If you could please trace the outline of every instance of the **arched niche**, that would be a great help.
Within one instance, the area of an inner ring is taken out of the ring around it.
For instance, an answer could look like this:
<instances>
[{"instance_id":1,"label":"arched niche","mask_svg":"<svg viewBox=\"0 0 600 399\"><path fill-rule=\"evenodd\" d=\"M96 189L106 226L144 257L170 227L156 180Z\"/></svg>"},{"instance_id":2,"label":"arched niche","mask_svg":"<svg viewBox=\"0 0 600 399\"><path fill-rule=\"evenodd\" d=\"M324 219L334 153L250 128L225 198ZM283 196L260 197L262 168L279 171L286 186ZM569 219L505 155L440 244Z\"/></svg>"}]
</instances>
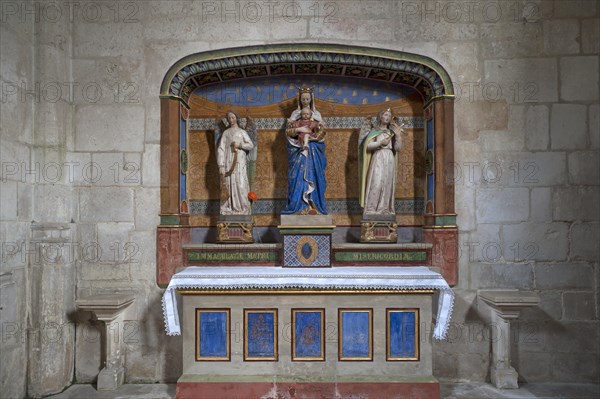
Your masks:
<instances>
[{"instance_id":1,"label":"arched niche","mask_svg":"<svg viewBox=\"0 0 600 399\"><path fill-rule=\"evenodd\" d=\"M453 180L451 175L454 158L453 106L454 102L453 86L448 74L440 64L428 57L396 51L355 46L316 44L283 44L224 49L193 54L178 61L167 71L161 86L161 224L158 231L158 247L157 278L159 285L165 285L175 269L185 263L180 244L190 240L189 215L185 189L187 162L185 127L190 107L190 97L195 90L204 86L231 82L237 80L287 75L317 75L338 76L350 79L354 78L413 88L422 97L425 135L425 190L423 227L423 241L433 244L430 264L438 267L451 285L457 281L457 234Z\"/></svg>"}]
</instances>

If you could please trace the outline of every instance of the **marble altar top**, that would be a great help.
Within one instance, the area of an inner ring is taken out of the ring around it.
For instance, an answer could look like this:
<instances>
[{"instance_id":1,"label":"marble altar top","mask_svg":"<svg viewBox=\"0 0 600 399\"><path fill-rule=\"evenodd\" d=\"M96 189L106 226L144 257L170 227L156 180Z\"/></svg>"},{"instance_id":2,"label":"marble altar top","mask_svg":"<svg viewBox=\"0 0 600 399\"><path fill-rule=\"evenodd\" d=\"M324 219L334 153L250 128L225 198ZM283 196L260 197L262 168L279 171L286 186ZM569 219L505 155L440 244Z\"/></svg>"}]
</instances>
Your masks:
<instances>
[{"instance_id":1,"label":"marble altar top","mask_svg":"<svg viewBox=\"0 0 600 399\"><path fill-rule=\"evenodd\" d=\"M307 289L330 290L334 289L341 290L412 290L430 289L439 291L439 295L436 324L434 329L433 338L443 339L446 335L452 311L454 299L453 291L441 275L423 266L413 267L372 266L320 268L288 268L267 266L263 267L249 266L221 267L195 267L184 268L174 275L164 293L162 302L167 335L181 335L181 330L177 308L177 290L283 290L300 290Z\"/></svg>"}]
</instances>

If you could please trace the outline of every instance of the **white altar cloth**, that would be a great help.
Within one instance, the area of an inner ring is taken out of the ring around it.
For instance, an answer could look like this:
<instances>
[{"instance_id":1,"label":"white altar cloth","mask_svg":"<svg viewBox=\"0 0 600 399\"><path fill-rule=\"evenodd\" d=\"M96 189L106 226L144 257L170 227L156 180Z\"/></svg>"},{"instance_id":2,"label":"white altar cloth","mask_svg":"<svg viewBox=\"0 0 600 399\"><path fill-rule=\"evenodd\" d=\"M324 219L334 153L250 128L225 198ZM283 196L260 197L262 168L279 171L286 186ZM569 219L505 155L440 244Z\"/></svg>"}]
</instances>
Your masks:
<instances>
[{"instance_id":1,"label":"white altar cloth","mask_svg":"<svg viewBox=\"0 0 600 399\"><path fill-rule=\"evenodd\" d=\"M167 335L181 335L181 330L177 308L176 291L182 289L222 290L283 289L340 289L375 290L381 289L398 290L417 290L428 289L439 290L439 296L436 322L433 337L439 340L444 338L448 329L454 301L454 293L442 276L426 267L348 267L326 268L295 268L243 266L234 267L187 267L173 276L163 296L162 303Z\"/></svg>"}]
</instances>

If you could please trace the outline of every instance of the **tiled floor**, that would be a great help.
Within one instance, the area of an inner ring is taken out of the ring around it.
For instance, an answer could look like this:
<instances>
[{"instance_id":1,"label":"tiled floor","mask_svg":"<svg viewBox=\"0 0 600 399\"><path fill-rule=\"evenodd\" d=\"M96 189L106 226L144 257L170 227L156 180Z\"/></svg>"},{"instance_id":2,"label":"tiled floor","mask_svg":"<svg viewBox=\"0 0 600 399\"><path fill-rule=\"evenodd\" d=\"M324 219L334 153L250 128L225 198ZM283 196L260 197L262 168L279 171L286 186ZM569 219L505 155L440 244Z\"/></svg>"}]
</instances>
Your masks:
<instances>
[{"instance_id":1,"label":"tiled floor","mask_svg":"<svg viewBox=\"0 0 600 399\"><path fill-rule=\"evenodd\" d=\"M443 399L557 399L600 399L600 385L584 384L550 383L534 383L522 384L518 390L498 390L488 384L482 383L443 383L441 391ZM93 385L73 385L62 393L49 397L55 399L170 399L175 397L175 384L128 384L121 387L116 391L97 391Z\"/></svg>"}]
</instances>

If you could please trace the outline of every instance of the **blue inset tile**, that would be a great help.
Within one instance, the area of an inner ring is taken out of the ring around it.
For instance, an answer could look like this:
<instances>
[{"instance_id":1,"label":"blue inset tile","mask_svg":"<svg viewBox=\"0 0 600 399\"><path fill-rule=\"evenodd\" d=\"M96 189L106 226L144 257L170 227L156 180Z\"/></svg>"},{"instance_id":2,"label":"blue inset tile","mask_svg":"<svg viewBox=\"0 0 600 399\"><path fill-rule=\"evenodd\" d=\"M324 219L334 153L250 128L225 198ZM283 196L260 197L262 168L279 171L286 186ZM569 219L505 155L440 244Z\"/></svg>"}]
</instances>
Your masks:
<instances>
[{"instance_id":1,"label":"blue inset tile","mask_svg":"<svg viewBox=\"0 0 600 399\"><path fill-rule=\"evenodd\" d=\"M200 360L203 358L229 358L228 331L228 311L205 311L197 310L197 316L198 346L197 359Z\"/></svg>"},{"instance_id":2,"label":"blue inset tile","mask_svg":"<svg viewBox=\"0 0 600 399\"><path fill-rule=\"evenodd\" d=\"M340 324L340 340L341 344L340 355L340 360L347 359L355 360L361 358L368 360L372 359L371 346L371 313L368 311L359 311L341 310Z\"/></svg>"},{"instance_id":3,"label":"blue inset tile","mask_svg":"<svg viewBox=\"0 0 600 399\"><path fill-rule=\"evenodd\" d=\"M276 347L277 338L276 316L275 311L246 311L246 339L247 337L246 346L247 349L246 354L246 359L259 359L263 358L266 360L271 359L275 360L277 354Z\"/></svg>"},{"instance_id":4,"label":"blue inset tile","mask_svg":"<svg viewBox=\"0 0 600 399\"><path fill-rule=\"evenodd\" d=\"M324 311L293 311L294 323L294 360L324 360L324 348L323 333Z\"/></svg>"},{"instance_id":5,"label":"blue inset tile","mask_svg":"<svg viewBox=\"0 0 600 399\"><path fill-rule=\"evenodd\" d=\"M417 339L418 317L416 310L397 310L399 311L388 310L388 360L415 360L418 356L418 343Z\"/></svg>"}]
</instances>

